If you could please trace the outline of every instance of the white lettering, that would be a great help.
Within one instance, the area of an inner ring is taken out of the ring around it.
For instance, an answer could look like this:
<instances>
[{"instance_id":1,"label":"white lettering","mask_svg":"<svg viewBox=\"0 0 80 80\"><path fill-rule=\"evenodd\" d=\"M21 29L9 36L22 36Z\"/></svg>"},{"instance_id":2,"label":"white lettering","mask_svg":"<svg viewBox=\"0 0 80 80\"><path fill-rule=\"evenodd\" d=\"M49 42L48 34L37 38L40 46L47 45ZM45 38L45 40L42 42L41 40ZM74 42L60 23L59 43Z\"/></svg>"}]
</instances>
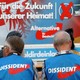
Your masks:
<instances>
[{"instance_id":1,"label":"white lettering","mask_svg":"<svg viewBox=\"0 0 80 80\"><path fill-rule=\"evenodd\" d=\"M71 72L75 71L77 67L73 66L75 67L62 67L54 68L50 68L48 69L48 73L52 73L65 72Z\"/></svg>"},{"instance_id":2,"label":"white lettering","mask_svg":"<svg viewBox=\"0 0 80 80\"><path fill-rule=\"evenodd\" d=\"M48 14L40 14L37 12L35 12L35 14L31 12L32 13L27 13L27 19L53 19L53 12Z\"/></svg>"},{"instance_id":3,"label":"white lettering","mask_svg":"<svg viewBox=\"0 0 80 80\"><path fill-rule=\"evenodd\" d=\"M12 68L25 68L30 64L7 64L9 65L0 66L0 71L3 70L9 69Z\"/></svg>"},{"instance_id":4,"label":"white lettering","mask_svg":"<svg viewBox=\"0 0 80 80\"><path fill-rule=\"evenodd\" d=\"M53 8L53 4L50 2L47 4L41 5L43 4L37 4L35 1L34 5L29 4L31 3L26 3L26 8L24 9L52 9Z\"/></svg>"},{"instance_id":5,"label":"white lettering","mask_svg":"<svg viewBox=\"0 0 80 80\"><path fill-rule=\"evenodd\" d=\"M9 15L5 14L1 14L0 19L18 19L16 18L21 19L23 19L25 15L26 14L7 14Z\"/></svg>"}]
</instances>

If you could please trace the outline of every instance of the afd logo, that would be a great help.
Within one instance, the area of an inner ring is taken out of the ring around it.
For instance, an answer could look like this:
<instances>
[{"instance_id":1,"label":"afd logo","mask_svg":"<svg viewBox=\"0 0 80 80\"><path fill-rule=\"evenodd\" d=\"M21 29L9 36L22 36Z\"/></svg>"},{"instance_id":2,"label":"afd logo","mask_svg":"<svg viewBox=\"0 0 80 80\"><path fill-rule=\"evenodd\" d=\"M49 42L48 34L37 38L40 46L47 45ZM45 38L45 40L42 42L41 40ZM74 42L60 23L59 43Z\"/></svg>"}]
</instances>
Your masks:
<instances>
[{"instance_id":1,"label":"afd logo","mask_svg":"<svg viewBox=\"0 0 80 80\"><path fill-rule=\"evenodd\" d=\"M36 39L41 40L42 40L49 37L54 37L51 35L53 35L60 30L62 30L62 28L63 24L59 22L58 23L57 21L56 26L55 28L59 28L59 30L55 29L57 30L52 29L54 30L49 30L45 32L44 32L41 30L37 30L36 35Z\"/></svg>"}]
</instances>

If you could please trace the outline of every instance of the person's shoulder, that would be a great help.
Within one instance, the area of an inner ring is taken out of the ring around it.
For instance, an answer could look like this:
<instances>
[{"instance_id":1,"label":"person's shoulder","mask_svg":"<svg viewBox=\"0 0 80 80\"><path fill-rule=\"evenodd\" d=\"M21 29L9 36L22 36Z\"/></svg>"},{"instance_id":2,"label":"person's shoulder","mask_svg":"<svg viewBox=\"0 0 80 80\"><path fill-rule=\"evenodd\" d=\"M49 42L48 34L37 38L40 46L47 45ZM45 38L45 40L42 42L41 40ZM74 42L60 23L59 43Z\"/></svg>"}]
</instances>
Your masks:
<instances>
[{"instance_id":1,"label":"person's shoulder","mask_svg":"<svg viewBox=\"0 0 80 80\"><path fill-rule=\"evenodd\" d=\"M70 56L71 61L72 59L78 61L80 61L80 55L76 54L77 53L72 52Z\"/></svg>"},{"instance_id":2,"label":"person's shoulder","mask_svg":"<svg viewBox=\"0 0 80 80\"><path fill-rule=\"evenodd\" d=\"M25 57L23 58L29 61L32 61L32 59L27 57Z\"/></svg>"},{"instance_id":3,"label":"person's shoulder","mask_svg":"<svg viewBox=\"0 0 80 80\"><path fill-rule=\"evenodd\" d=\"M24 60L31 63L33 62L31 58L25 57L23 57Z\"/></svg>"},{"instance_id":4,"label":"person's shoulder","mask_svg":"<svg viewBox=\"0 0 80 80\"><path fill-rule=\"evenodd\" d=\"M46 61L51 61L55 60L60 59L63 57L62 54L57 54L53 57L51 57L45 60Z\"/></svg>"},{"instance_id":5,"label":"person's shoulder","mask_svg":"<svg viewBox=\"0 0 80 80\"><path fill-rule=\"evenodd\" d=\"M73 53L79 55L80 57L80 52L76 51L77 50L72 50Z\"/></svg>"},{"instance_id":6,"label":"person's shoulder","mask_svg":"<svg viewBox=\"0 0 80 80\"><path fill-rule=\"evenodd\" d=\"M45 62L48 62L49 63L57 59L57 56L53 56L55 57L51 57L45 60Z\"/></svg>"},{"instance_id":7,"label":"person's shoulder","mask_svg":"<svg viewBox=\"0 0 80 80\"><path fill-rule=\"evenodd\" d=\"M28 63L32 63L32 62L31 58L25 57L23 57L19 55L14 54L10 56L7 56L7 59L11 60L10 59L14 60L13 59L13 58L19 61L26 63L27 62Z\"/></svg>"}]
</instances>

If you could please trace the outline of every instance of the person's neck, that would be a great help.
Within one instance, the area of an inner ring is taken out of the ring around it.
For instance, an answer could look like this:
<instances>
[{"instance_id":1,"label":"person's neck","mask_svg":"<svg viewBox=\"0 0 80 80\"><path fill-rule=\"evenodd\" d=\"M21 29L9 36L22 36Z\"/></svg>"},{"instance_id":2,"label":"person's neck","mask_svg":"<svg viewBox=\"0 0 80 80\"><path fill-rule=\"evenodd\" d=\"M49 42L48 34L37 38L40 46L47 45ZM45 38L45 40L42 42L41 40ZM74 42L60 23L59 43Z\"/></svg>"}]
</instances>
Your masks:
<instances>
[{"instance_id":1,"label":"person's neck","mask_svg":"<svg viewBox=\"0 0 80 80\"><path fill-rule=\"evenodd\" d=\"M68 46L61 46L63 47L59 47L58 52L66 51L70 51L70 47Z\"/></svg>"},{"instance_id":2,"label":"person's neck","mask_svg":"<svg viewBox=\"0 0 80 80\"><path fill-rule=\"evenodd\" d=\"M17 52L15 50L11 50L8 55L12 54L16 54L17 56Z\"/></svg>"},{"instance_id":3,"label":"person's neck","mask_svg":"<svg viewBox=\"0 0 80 80\"><path fill-rule=\"evenodd\" d=\"M71 49L70 48L68 45L63 45L59 47L58 50L59 53L64 53L62 54L66 53L69 53Z\"/></svg>"},{"instance_id":4,"label":"person's neck","mask_svg":"<svg viewBox=\"0 0 80 80\"><path fill-rule=\"evenodd\" d=\"M71 50L61 50L58 52L63 53L70 51Z\"/></svg>"}]
</instances>

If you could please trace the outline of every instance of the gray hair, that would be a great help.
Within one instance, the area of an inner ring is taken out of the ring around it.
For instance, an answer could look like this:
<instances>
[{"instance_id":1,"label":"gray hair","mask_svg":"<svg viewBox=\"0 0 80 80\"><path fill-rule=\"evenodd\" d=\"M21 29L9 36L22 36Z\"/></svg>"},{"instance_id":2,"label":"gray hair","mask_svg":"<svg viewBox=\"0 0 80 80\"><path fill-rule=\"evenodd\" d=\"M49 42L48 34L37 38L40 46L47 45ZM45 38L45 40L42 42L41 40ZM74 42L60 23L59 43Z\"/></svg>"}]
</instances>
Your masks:
<instances>
[{"instance_id":1,"label":"gray hair","mask_svg":"<svg viewBox=\"0 0 80 80\"><path fill-rule=\"evenodd\" d=\"M61 31L57 32L54 36L54 45L59 46L63 45L63 44L68 42L71 41L70 35L66 32L64 31Z\"/></svg>"}]
</instances>

